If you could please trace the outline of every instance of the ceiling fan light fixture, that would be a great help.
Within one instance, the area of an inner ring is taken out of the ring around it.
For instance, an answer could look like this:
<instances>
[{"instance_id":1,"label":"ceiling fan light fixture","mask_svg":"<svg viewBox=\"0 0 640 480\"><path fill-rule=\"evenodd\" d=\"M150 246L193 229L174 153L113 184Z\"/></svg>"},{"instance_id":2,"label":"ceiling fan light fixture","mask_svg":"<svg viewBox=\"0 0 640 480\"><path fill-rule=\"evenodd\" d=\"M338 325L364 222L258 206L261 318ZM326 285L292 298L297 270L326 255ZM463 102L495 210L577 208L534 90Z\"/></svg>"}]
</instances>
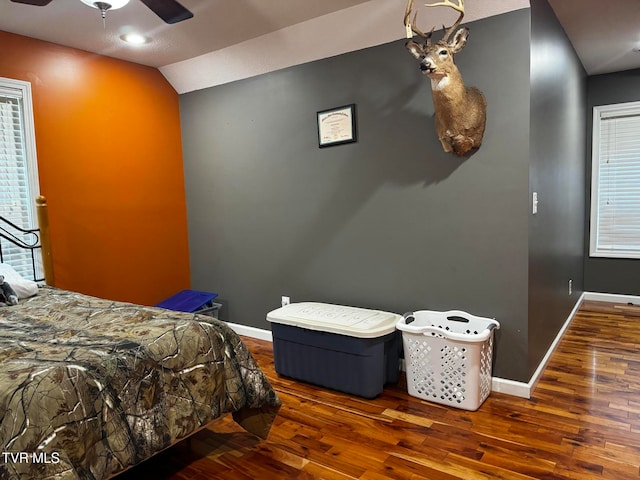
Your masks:
<instances>
[{"instance_id":1,"label":"ceiling fan light fixture","mask_svg":"<svg viewBox=\"0 0 640 480\"><path fill-rule=\"evenodd\" d=\"M107 10L113 10L121 8L128 4L130 0L109 0L104 2L89 0L81 0L81 2L92 7L97 9L106 11Z\"/></svg>"}]
</instances>

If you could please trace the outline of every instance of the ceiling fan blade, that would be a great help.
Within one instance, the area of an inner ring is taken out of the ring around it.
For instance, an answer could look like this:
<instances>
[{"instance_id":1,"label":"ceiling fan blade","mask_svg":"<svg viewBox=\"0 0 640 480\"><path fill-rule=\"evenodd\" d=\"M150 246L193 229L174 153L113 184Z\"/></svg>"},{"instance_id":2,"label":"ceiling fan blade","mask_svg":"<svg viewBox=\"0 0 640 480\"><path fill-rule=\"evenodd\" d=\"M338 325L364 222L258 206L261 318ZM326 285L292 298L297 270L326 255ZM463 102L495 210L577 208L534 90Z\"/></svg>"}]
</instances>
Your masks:
<instances>
[{"instance_id":1,"label":"ceiling fan blade","mask_svg":"<svg viewBox=\"0 0 640 480\"><path fill-rule=\"evenodd\" d=\"M191 12L175 0L140 0L164 21L169 24L174 24L193 17L193 13Z\"/></svg>"},{"instance_id":2,"label":"ceiling fan blade","mask_svg":"<svg viewBox=\"0 0 640 480\"><path fill-rule=\"evenodd\" d=\"M12 2L36 6L44 6L48 5L51 1L52 0L11 0Z\"/></svg>"}]
</instances>

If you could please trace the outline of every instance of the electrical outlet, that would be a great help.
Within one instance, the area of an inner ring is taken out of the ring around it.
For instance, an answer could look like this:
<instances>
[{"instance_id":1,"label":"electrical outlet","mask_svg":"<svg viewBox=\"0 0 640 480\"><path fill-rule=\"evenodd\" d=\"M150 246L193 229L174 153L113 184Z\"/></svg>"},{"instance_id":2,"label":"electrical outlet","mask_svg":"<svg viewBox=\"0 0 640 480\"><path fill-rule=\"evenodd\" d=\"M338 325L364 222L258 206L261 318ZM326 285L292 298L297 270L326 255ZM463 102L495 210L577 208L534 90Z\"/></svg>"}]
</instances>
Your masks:
<instances>
[{"instance_id":1,"label":"electrical outlet","mask_svg":"<svg viewBox=\"0 0 640 480\"><path fill-rule=\"evenodd\" d=\"M568 294L571 295L572 295L572 279L569 279L568 284Z\"/></svg>"},{"instance_id":2,"label":"electrical outlet","mask_svg":"<svg viewBox=\"0 0 640 480\"><path fill-rule=\"evenodd\" d=\"M532 195L532 214L537 214L538 210L538 194L537 192L533 192Z\"/></svg>"},{"instance_id":3,"label":"electrical outlet","mask_svg":"<svg viewBox=\"0 0 640 480\"><path fill-rule=\"evenodd\" d=\"M281 304L283 307L290 304L290 297L288 296L282 296L281 299Z\"/></svg>"}]
</instances>

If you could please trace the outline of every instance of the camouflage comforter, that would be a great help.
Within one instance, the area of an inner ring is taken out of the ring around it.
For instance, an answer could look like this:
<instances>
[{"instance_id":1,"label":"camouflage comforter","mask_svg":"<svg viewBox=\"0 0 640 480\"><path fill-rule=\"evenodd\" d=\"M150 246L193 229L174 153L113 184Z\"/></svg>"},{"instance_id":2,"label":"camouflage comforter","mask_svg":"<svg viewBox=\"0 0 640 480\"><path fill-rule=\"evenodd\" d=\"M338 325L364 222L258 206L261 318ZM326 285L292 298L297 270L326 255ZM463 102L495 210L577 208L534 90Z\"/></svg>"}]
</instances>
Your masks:
<instances>
[{"instance_id":1,"label":"camouflage comforter","mask_svg":"<svg viewBox=\"0 0 640 480\"><path fill-rule=\"evenodd\" d=\"M223 414L233 411L234 419L249 431L265 438L280 405L280 400L237 335L223 323L210 318L100 299L44 286L37 295L14 306L0 308L0 479L103 479L134 465L183 438Z\"/></svg>"}]
</instances>

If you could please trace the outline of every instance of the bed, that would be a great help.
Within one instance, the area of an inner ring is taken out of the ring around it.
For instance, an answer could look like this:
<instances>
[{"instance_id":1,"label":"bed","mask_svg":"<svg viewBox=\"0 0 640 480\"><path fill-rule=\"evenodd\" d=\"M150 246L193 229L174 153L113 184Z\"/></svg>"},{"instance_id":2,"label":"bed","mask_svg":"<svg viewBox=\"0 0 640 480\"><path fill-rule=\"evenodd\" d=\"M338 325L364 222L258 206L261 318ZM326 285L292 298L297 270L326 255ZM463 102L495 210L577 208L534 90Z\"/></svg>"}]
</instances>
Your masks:
<instances>
[{"instance_id":1,"label":"bed","mask_svg":"<svg viewBox=\"0 0 640 480\"><path fill-rule=\"evenodd\" d=\"M0 307L0 478L31 479L107 479L135 465L197 431L227 412L248 431L265 439L280 406L279 398L239 337L224 323L209 317L101 299L44 285L37 289L37 294L20 299L18 305ZM47 243L42 237L38 249ZM45 266L45 277L52 277Z\"/></svg>"}]
</instances>

